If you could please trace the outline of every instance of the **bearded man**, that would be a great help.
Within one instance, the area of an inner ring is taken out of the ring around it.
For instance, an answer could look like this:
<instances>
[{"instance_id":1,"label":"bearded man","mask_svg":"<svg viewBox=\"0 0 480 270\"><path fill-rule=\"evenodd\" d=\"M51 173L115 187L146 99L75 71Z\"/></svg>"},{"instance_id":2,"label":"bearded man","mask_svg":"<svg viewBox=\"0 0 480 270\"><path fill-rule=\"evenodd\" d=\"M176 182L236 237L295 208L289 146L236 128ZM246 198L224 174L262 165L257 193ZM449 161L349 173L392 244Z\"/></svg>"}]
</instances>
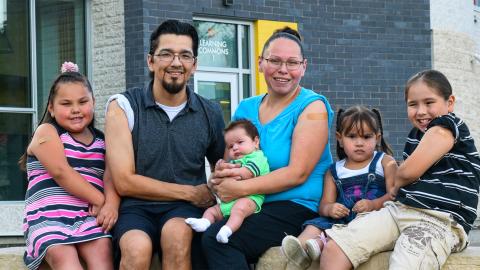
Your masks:
<instances>
[{"instance_id":1,"label":"bearded man","mask_svg":"<svg viewBox=\"0 0 480 270\"><path fill-rule=\"evenodd\" d=\"M223 157L225 145L222 133L224 124L220 106L198 95L186 85L197 66L198 38L196 30L192 25L174 20L164 21L150 36L150 50L147 56L147 63L152 79L146 87L131 89L111 97L107 104L105 131L107 155L107 164L111 171L116 190L123 197L119 210L119 218L113 232L113 242L117 252L116 257L121 269L149 269L153 252L158 252L162 262L162 269L202 269L203 257L196 244L190 245L196 238L189 225L185 223L184 218L195 216L201 217L205 208L215 204L215 199L206 185L205 164L205 156L213 168L215 163Z\"/></svg>"}]
</instances>

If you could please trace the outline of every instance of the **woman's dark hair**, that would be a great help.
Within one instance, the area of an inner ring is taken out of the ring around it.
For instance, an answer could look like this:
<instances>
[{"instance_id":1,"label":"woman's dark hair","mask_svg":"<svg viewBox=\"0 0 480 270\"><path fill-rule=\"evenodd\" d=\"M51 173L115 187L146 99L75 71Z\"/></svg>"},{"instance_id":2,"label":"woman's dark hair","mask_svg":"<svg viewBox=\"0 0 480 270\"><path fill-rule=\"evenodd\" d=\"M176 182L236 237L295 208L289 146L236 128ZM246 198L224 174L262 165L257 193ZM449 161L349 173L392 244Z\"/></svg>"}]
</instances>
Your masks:
<instances>
[{"instance_id":1,"label":"woman's dark hair","mask_svg":"<svg viewBox=\"0 0 480 270\"><path fill-rule=\"evenodd\" d=\"M56 124L55 120L48 111L48 107L53 101L56 96L58 89L60 84L67 83L79 83L86 87L93 97L93 91L91 85L89 81L85 76L78 72L64 72L59 75L54 81L50 89L46 106L42 117L38 125L37 124L37 129L41 124L47 123ZM19 163L21 169L24 170L26 169L26 163L27 155L26 151L21 157L18 163ZM93 129L95 120L94 117L89 125ZM30 140L29 145L31 141L31 138Z\"/></svg>"},{"instance_id":2,"label":"woman's dark hair","mask_svg":"<svg viewBox=\"0 0 480 270\"><path fill-rule=\"evenodd\" d=\"M241 128L244 129L248 136L254 141L255 137L259 137L259 134L257 129L253 124L252 122L246 119L238 119L240 120L233 121L224 129L224 133L226 133L232 130L237 128Z\"/></svg>"},{"instance_id":3,"label":"woman's dark hair","mask_svg":"<svg viewBox=\"0 0 480 270\"><path fill-rule=\"evenodd\" d=\"M195 28L191 24L178 21L179 20L167 20L161 24L151 33L150 40L150 45L149 54L153 55L159 44L159 37L166 34L183 35L191 37L192 41L192 50L195 57L198 55L198 47L199 41L198 34Z\"/></svg>"},{"instance_id":4,"label":"woman's dark hair","mask_svg":"<svg viewBox=\"0 0 480 270\"><path fill-rule=\"evenodd\" d=\"M376 151L382 151L390 155L393 155L393 152L391 148L384 139L383 132L383 127L380 112L376 109L371 110L366 107L362 106L353 106L346 110L340 109L337 113L336 132L343 135L350 132L355 129L358 134L364 135L363 124L365 124L373 131L377 134L381 134L381 145L376 147ZM346 158L346 154L343 148L337 140L336 152L339 160Z\"/></svg>"},{"instance_id":5,"label":"woman's dark hair","mask_svg":"<svg viewBox=\"0 0 480 270\"><path fill-rule=\"evenodd\" d=\"M423 82L429 87L436 90L438 94L446 100L452 95L452 89L451 85L445 75L440 72L436 70L425 70L416 74L409 79L406 84L405 91L405 100L407 100L409 88L415 83L419 81Z\"/></svg>"},{"instance_id":6,"label":"woman's dark hair","mask_svg":"<svg viewBox=\"0 0 480 270\"><path fill-rule=\"evenodd\" d=\"M262 51L261 56L263 56L266 49L268 49L271 43L275 40L279 38L285 38L293 41L297 43L300 48L301 52L302 58L305 58L304 48L302 43L302 39L298 31L295 30L287 26L283 28L276 30L269 38L265 43Z\"/></svg>"}]
</instances>

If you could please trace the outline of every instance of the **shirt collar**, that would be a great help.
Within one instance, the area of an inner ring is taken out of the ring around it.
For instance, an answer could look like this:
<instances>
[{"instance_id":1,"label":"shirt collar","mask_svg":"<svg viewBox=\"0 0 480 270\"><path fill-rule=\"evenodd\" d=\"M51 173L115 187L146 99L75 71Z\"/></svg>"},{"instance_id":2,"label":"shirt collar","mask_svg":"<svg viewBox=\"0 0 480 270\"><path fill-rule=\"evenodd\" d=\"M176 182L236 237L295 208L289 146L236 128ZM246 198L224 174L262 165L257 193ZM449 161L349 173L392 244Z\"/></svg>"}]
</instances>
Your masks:
<instances>
[{"instance_id":1,"label":"shirt collar","mask_svg":"<svg viewBox=\"0 0 480 270\"><path fill-rule=\"evenodd\" d=\"M153 80L151 80L149 84L144 88L144 100L145 108L156 107L157 107L153 95ZM198 98L195 93L191 90L189 86L187 85L186 89L187 93L187 103L185 107L185 109L191 109L194 111L198 111L200 108Z\"/></svg>"}]
</instances>

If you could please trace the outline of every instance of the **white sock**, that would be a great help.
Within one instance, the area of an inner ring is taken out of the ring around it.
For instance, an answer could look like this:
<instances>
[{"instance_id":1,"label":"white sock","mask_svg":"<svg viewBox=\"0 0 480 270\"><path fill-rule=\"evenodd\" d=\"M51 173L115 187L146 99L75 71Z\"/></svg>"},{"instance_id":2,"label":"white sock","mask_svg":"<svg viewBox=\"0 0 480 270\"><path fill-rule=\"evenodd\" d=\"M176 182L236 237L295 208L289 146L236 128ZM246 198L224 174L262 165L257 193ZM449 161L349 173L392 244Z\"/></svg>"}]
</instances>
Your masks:
<instances>
[{"instance_id":1,"label":"white sock","mask_svg":"<svg viewBox=\"0 0 480 270\"><path fill-rule=\"evenodd\" d=\"M184 220L186 221L185 222L191 226L193 230L194 230L197 232L204 232L211 224L209 220L205 218L188 218Z\"/></svg>"},{"instance_id":2,"label":"white sock","mask_svg":"<svg viewBox=\"0 0 480 270\"><path fill-rule=\"evenodd\" d=\"M232 230L226 225L223 225L219 231L216 236L216 240L221 243L228 243L229 238L232 234Z\"/></svg>"}]
</instances>

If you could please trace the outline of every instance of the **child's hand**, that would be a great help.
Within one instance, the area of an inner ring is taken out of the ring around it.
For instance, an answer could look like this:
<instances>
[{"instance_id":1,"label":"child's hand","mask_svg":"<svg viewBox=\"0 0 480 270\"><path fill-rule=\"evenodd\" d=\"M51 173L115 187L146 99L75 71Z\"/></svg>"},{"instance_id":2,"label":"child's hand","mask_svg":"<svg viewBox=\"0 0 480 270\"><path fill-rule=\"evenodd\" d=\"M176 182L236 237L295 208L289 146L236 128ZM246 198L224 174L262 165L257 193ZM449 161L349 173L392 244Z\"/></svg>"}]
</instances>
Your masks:
<instances>
[{"instance_id":1,"label":"child's hand","mask_svg":"<svg viewBox=\"0 0 480 270\"><path fill-rule=\"evenodd\" d=\"M105 233L109 231L113 227L116 222L118 218L118 208L113 206L113 205L107 203L101 208L99 212L96 220L98 225L101 226Z\"/></svg>"},{"instance_id":2,"label":"child's hand","mask_svg":"<svg viewBox=\"0 0 480 270\"><path fill-rule=\"evenodd\" d=\"M398 191L400 187L399 187L396 185L394 185L394 186L389 193L390 197L390 200L394 201L395 200L398 193Z\"/></svg>"},{"instance_id":3,"label":"child's hand","mask_svg":"<svg viewBox=\"0 0 480 270\"><path fill-rule=\"evenodd\" d=\"M366 199L362 199L356 203L352 209L354 212L358 213L369 212L375 209L375 207L373 201Z\"/></svg>"},{"instance_id":4,"label":"child's hand","mask_svg":"<svg viewBox=\"0 0 480 270\"><path fill-rule=\"evenodd\" d=\"M339 219L349 215L350 210L342 204L338 203L333 203L330 208L328 212L329 216L335 219Z\"/></svg>"},{"instance_id":5,"label":"child's hand","mask_svg":"<svg viewBox=\"0 0 480 270\"><path fill-rule=\"evenodd\" d=\"M89 215L94 216L92 217L96 217L98 214L101 207L102 206L92 205L94 204L89 204Z\"/></svg>"}]
</instances>

